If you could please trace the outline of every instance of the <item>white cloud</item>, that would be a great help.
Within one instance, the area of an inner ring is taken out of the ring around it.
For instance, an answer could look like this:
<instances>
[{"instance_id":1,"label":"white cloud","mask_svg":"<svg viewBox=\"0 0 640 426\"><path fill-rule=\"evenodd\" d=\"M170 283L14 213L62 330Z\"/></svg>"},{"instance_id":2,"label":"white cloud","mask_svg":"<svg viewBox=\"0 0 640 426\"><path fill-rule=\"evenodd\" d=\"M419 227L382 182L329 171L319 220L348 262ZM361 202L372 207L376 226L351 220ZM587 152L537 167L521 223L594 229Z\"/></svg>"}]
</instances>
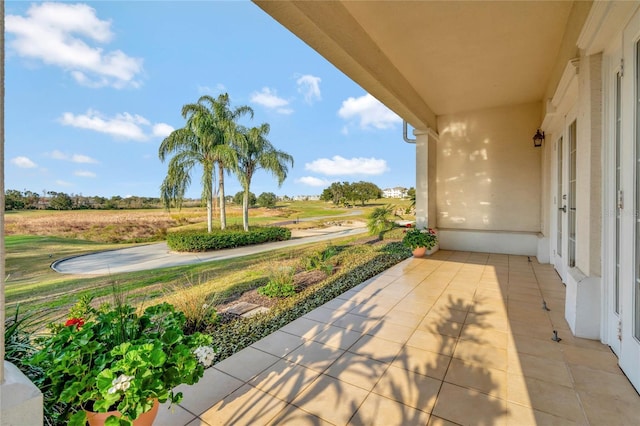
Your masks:
<instances>
[{"instance_id":1,"label":"white cloud","mask_svg":"<svg viewBox=\"0 0 640 426\"><path fill-rule=\"evenodd\" d=\"M95 164L99 163L98 161L88 156L80 154L73 154L71 157L71 161L77 163L86 163L91 164L91 163Z\"/></svg>"},{"instance_id":2,"label":"white cloud","mask_svg":"<svg viewBox=\"0 0 640 426\"><path fill-rule=\"evenodd\" d=\"M373 158L355 158L347 159L337 155L329 159L325 158L321 158L305 164L305 169L311 171L329 176L348 175L379 175L388 170L386 160Z\"/></svg>"},{"instance_id":3,"label":"white cloud","mask_svg":"<svg viewBox=\"0 0 640 426\"><path fill-rule=\"evenodd\" d=\"M38 165L27 157L23 156L19 156L12 159L11 158L11 163L21 168L36 168L37 166Z\"/></svg>"},{"instance_id":4,"label":"white cloud","mask_svg":"<svg viewBox=\"0 0 640 426\"><path fill-rule=\"evenodd\" d=\"M97 175L93 172L84 170L79 170L73 173L76 176L82 177L95 178L96 176Z\"/></svg>"},{"instance_id":5,"label":"white cloud","mask_svg":"<svg viewBox=\"0 0 640 426\"><path fill-rule=\"evenodd\" d=\"M249 100L254 103L276 111L281 114L289 114L293 113L293 109L289 108L289 102L283 98L277 96L277 92L265 86L260 92L253 92Z\"/></svg>"},{"instance_id":6,"label":"white cloud","mask_svg":"<svg viewBox=\"0 0 640 426\"><path fill-rule=\"evenodd\" d=\"M175 129L171 126L165 123L158 123L153 126L152 131L152 135L164 138L170 135Z\"/></svg>"},{"instance_id":7,"label":"white cloud","mask_svg":"<svg viewBox=\"0 0 640 426\"><path fill-rule=\"evenodd\" d=\"M174 129L166 123L156 123L152 125L150 121L140 115L132 114L126 112L118 114L111 118L105 116L98 111L89 109L85 114L80 114L76 115L66 111L59 120L62 124L78 128L86 129L108 134L119 139L142 141L148 140L152 136L160 136L170 128ZM147 127L151 126L151 132L147 134Z\"/></svg>"},{"instance_id":8,"label":"white cloud","mask_svg":"<svg viewBox=\"0 0 640 426\"><path fill-rule=\"evenodd\" d=\"M321 93L319 86L322 78L311 75L303 75L297 79L296 82L298 86L298 92L302 94L307 104L311 104L315 101L321 101Z\"/></svg>"},{"instance_id":9,"label":"white cloud","mask_svg":"<svg viewBox=\"0 0 640 426\"><path fill-rule=\"evenodd\" d=\"M143 59L131 57L120 50L105 51L100 45L111 41L114 35L111 30L111 21L101 20L97 17L95 9L85 4L42 3L31 5L25 16L7 15L5 21L5 31L14 37L7 41L7 46L20 56L38 60L46 64L59 67L67 71L79 84L91 87L112 86L120 89L127 86L139 87L141 82L135 79L143 71Z\"/></svg>"},{"instance_id":10,"label":"white cloud","mask_svg":"<svg viewBox=\"0 0 640 426\"><path fill-rule=\"evenodd\" d=\"M371 95L367 94L358 98L350 97L343 102L341 107L338 112L338 115L345 120L358 120L360 128L365 129L373 128L380 129L385 129L392 128L397 123L401 123L402 119L397 115L381 103Z\"/></svg>"},{"instance_id":11,"label":"white cloud","mask_svg":"<svg viewBox=\"0 0 640 426\"><path fill-rule=\"evenodd\" d=\"M59 160L70 161L75 163L92 164L98 164L99 162L95 159L91 157L85 155L79 154L73 154L69 155L58 150L54 150L48 155L53 159Z\"/></svg>"},{"instance_id":12,"label":"white cloud","mask_svg":"<svg viewBox=\"0 0 640 426\"><path fill-rule=\"evenodd\" d=\"M68 182L63 180L56 180L55 183L61 186L65 186L68 187L73 186L73 183Z\"/></svg>"},{"instance_id":13,"label":"white cloud","mask_svg":"<svg viewBox=\"0 0 640 426\"><path fill-rule=\"evenodd\" d=\"M296 182L315 187L323 187L327 186L331 184L331 181L325 179L321 179L316 177L309 176L305 176L298 179L296 179Z\"/></svg>"}]
</instances>

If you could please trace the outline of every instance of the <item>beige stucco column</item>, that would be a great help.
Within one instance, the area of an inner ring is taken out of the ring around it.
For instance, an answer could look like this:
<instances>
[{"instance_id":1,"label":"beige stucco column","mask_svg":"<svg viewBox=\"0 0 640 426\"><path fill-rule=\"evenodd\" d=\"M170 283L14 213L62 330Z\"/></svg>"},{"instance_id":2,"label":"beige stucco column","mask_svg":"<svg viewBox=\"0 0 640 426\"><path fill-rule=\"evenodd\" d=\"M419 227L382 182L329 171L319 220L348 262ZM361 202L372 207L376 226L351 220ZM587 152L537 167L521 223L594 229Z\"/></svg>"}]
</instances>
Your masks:
<instances>
[{"instance_id":1,"label":"beige stucco column","mask_svg":"<svg viewBox=\"0 0 640 426\"><path fill-rule=\"evenodd\" d=\"M419 228L436 228L436 218L436 154L438 135L433 130L429 129L424 130L416 129L413 132L416 139L416 226Z\"/></svg>"}]
</instances>

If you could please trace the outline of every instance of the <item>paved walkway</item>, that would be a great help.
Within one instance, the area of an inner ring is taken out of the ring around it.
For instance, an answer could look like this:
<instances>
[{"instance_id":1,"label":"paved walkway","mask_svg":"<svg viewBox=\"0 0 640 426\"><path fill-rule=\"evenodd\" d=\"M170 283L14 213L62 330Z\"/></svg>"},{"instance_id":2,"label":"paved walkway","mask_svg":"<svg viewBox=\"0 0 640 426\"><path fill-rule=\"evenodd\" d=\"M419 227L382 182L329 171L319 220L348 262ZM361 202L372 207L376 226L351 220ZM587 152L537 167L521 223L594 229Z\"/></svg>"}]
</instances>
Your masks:
<instances>
[{"instance_id":1,"label":"paved walkway","mask_svg":"<svg viewBox=\"0 0 640 426\"><path fill-rule=\"evenodd\" d=\"M564 318L564 288L552 266L528 261L528 257L441 251L426 259L409 259L358 286L209 369L196 385L178 387L184 394L184 401L170 411L162 407L156 425L428 425L551 425L640 425L640 398L618 367L616 358L605 344L573 337ZM558 344L551 339L554 328L562 339ZM541 309L543 297L551 311Z\"/></svg>"},{"instance_id":2,"label":"paved walkway","mask_svg":"<svg viewBox=\"0 0 640 426\"><path fill-rule=\"evenodd\" d=\"M200 253L179 253L170 251L165 242L95 253L58 260L51 265L52 269L60 273L69 274L106 275L117 273L139 271L168 267L185 265L244 256L289 247L361 234L367 232L366 228L344 226L304 231L304 237L278 242Z\"/></svg>"}]
</instances>

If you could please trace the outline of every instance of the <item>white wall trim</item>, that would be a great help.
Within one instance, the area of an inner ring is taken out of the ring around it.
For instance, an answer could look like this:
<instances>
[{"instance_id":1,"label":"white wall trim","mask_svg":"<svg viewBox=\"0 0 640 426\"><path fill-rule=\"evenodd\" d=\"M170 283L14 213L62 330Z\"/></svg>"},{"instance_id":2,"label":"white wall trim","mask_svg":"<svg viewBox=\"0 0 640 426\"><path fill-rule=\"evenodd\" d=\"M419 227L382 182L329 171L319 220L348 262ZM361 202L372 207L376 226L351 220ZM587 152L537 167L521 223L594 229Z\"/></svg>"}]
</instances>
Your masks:
<instances>
[{"instance_id":1,"label":"white wall trim","mask_svg":"<svg viewBox=\"0 0 640 426\"><path fill-rule=\"evenodd\" d=\"M630 1L593 1L591 9L577 41L577 46L588 56L603 51L609 44L613 36L620 33L620 29L625 27L629 20L640 5L638 2Z\"/></svg>"},{"instance_id":2,"label":"white wall trim","mask_svg":"<svg viewBox=\"0 0 640 426\"><path fill-rule=\"evenodd\" d=\"M554 121L560 118L565 113L570 110L578 97L578 81L577 77L579 70L580 58L575 58L568 61L557 87L552 98L547 103L547 110L541 128L547 132L555 125Z\"/></svg>"},{"instance_id":3,"label":"white wall trim","mask_svg":"<svg viewBox=\"0 0 640 426\"><path fill-rule=\"evenodd\" d=\"M480 252L533 256L537 256L538 250L539 233L533 232L501 231L471 230L465 230L445 228L439 228L439 241L440 249L450 250Z\"/></svg>"}]
</instances>

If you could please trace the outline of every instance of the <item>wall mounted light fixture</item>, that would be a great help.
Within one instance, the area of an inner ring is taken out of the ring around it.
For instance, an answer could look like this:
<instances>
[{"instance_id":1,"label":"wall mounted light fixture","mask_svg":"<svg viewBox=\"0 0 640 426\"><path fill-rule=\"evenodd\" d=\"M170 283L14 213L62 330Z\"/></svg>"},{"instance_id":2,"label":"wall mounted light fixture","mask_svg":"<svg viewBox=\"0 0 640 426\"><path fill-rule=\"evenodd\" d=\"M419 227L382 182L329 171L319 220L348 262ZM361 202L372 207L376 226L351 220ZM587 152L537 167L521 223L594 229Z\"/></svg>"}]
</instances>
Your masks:
<instances>
[{"instance_id":1,"label":"wall mounted light fixture","mask_svg":"<svg viewBox=\"0 0 640 426\"><path fill-rule=\"evenodd\" d=\"M545 135L544 130L542 133L539 128L533 137L534 148L535 147L541 147L543 142L545 139Z\"/></svg>"}]
</instances>

